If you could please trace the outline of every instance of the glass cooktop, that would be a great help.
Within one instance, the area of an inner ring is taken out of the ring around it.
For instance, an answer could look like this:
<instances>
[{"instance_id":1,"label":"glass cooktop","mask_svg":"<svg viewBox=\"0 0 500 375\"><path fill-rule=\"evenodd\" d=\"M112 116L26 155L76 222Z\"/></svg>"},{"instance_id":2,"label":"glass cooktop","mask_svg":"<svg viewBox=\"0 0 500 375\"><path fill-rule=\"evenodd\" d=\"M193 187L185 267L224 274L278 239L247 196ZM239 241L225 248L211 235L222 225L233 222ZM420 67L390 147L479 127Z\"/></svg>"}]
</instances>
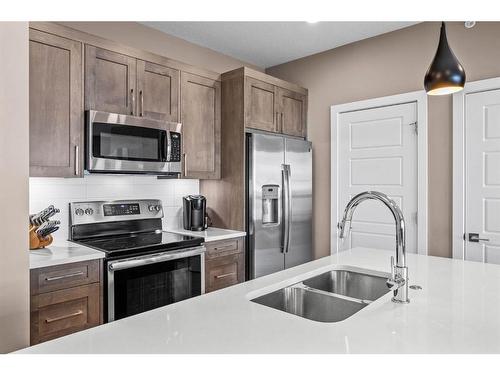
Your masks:
<instances>
[{"instance_id":1,"label":"glass cooktop","mask_svg":"<svg viewBox=\"0 0 500 375\"><path fill-rule=\"evenodd\" d=\"M181 249L201 245L205 239L198 237L187 236L163 231L156 231L150 232L131 234L116 236L110 236L80 240L74 242L105 252L107 257L111 256L115 257L124 254L136 253L140 254L160 250L164 251Z\"/></svg>"}]
</instances>

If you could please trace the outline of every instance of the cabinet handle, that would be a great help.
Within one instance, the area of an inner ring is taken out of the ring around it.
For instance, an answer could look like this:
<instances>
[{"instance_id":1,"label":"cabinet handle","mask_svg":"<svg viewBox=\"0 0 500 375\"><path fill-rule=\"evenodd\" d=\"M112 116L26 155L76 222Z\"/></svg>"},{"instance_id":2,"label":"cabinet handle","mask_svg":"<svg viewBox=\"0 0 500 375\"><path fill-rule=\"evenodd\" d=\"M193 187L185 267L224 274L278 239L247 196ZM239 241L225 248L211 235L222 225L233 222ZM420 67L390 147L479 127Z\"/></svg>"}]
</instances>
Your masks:
<instances>
[{"instance_id":1,"label":"cabinet handle","mask_svg":"<svg viewBox=\"0 0 500 375\"><path fill-rule=\"evenodd\" d=\"M135 114L134 113L135 103L135 99L134 90L133 88L129 91L131 92L132 106L131 111L131 115Z\"/></svg>"},{"instance_id":2,"label":"cabinet handle","mask_svg":"<svg viewBox=\"0 0 500 375\"><path fill-rule=\"evenodd\" d=\"M79 157L79 146L77 145L75 145L75 164L74 171L76 176L78 176L80 174Z\"/></svg>"},{"instance_id":3,"label":"cabinet handle","mask_svg":"<svg viewBox=\"0 0 500 375\"><path fill-rule=\"evenodd\" d=\"M141 90L139 91L140 101L141 108L140 110L140 114L141 118L143 116L144 100L143 91Z\"/></svg>"},{"instance_id":4,"label":"cabinet handle","mask_svg":"<svg viewBox=\"0 0 500 375\"><path fill-rule=\"evenodd\" d=\"M69 314L68 314L54 318L47 318L45 319L46 323L50 323L61 320L77 316L84 314L82 310L77 310L79 311Z\"/></svg>"},{"instance_id":5,"label":"cabinet handle","mask_svg":"<svg viewBox=\"0 0 500 375\"><path fill-rule=\"evenodd\" d=\"M48 281L54 281L67 278L79 276L84 274L84 272L82 271L64 275L51 277L46 277L45 280Z\"/></svg>"},{"instance_id":6,"label":"cabinet handle","mask_svg":"<svg viewBox=\"0 0 500 375\"><path fill-rule=\"evenodd\" d=\"M187 175L187 158L186 153L183 153L184 165L184 177L188 176Z\"/></svg>"},{"instance_id":7,"label":"cabinet handle","mask_svg":"<svg viewBox=\"0 0 500 375\"><path fill-rule=\"evenodd\" d=\"M283 127L284 115L282 111L281 116L281 121L280 132L283 132Z\"/></svg>"},{"instance_id":8,"label":"cabinet handle","mask_svg":"<svg viewBox=\"0 0 500 375\"><path fill-rule=\"evenodd\" d=\"M216 275L215 278L218 279L224 278L230 276L236 275L236 272L231 272L233 273L228 273L220 275Z\"/></svg>"},{"instance_id":9,"label":"cabinet handle","mask_svg":"<svg viewBox=\"0 0 500 375\"><path fill-rule=\"evenodd\" d=\"M223 245L219 247L214 247L213 250L216 251L222 251L227 249L230 250L236 249L233 244L226 244L228 245Z\"/></svg>"}]
</instances>

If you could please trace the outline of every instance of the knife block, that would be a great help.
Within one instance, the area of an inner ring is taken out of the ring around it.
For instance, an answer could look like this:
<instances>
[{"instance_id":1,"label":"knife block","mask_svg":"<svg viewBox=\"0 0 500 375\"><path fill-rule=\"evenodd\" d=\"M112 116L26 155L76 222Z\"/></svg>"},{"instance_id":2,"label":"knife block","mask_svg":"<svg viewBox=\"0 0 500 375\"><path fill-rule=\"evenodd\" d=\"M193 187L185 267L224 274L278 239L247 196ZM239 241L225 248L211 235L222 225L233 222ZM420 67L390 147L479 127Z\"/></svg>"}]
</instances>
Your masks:
<instances>
[{"instance_id":1,"label":"knife block","mask_svg":"<svg viewBox=\"0 0 500 375\"><path fill-rule=\"evenodd\" d=\"M49 245L53 242L53 238L50 234L43 238L40 238L35 232L38 227L39 226L30 225L29 230L29 234L30 250L40 249L44 248Z\"/></svg>"}]
</instances>

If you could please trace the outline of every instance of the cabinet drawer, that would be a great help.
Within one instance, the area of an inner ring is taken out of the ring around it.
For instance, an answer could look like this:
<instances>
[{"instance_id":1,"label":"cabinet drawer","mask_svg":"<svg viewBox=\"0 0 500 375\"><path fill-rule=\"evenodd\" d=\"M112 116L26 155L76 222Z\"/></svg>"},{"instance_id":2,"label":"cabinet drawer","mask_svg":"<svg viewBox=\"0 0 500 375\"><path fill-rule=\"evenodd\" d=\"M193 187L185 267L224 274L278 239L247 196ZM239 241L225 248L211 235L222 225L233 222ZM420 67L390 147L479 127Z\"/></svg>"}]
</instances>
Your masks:
<instances>
[{"instance_id":1,"label":"cabinet drawer","mask_svg":"<svg viewBox=\"0 0 500 375\"><path fill-rule=\"evenodd\" d=\"M90 261L80 262L35 269L31 270L30 274L31 284L31 295L49 292L97 282L99 282L99 270L100 260L92 260Z\"/></svg>"},{"instance_id":2,"label":"cabinet drawer","mask_svg":"<svg viewBox=\"0 0 500 375\"><path fill-rule=\"evenodd\" d=\"M41 342L98 325L100 322L100 285L95 283L62 290L45 293L31 297L31 345Z\"/></svg>"},{"instance_id":3,"label":"cabinet drawer","mask_svg":"<svg viewBox=\"0 0 500 375\"><path fill-rule=\"evenodd\" d=\"M220 257L229 255L236 254L243 252L243 238L236 238L228 240L221 241L217 241L205 243L206 251L206 255L207 259L212 259Z\"/></svg>"},{"instance_id":4,"label":"cabinet drawer","mask_svg":"<svg viewBox=\"0 0 500 375\"><path fill-rule=\"evenodd\" d=\"M238 254L221 257L211 260L206 260L206 292L210 292L243 282L244 280L244 254Z\"/></svg>"}]
</instances>

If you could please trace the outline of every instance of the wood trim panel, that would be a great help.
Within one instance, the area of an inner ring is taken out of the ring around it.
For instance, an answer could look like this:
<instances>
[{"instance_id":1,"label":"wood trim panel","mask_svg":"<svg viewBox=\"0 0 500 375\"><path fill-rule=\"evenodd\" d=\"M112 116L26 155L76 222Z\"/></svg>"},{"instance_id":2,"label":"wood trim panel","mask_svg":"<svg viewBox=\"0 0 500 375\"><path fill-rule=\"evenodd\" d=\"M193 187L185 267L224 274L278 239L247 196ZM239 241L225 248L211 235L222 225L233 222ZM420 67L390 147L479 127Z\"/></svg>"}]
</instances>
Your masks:
<instances>
[{"instance_id":1,"label":"wood trim panel","mask_svg":"<svg viewBox=\"0 0 500 375\"><path fill-rule=\"evenodd\" d=\"M90 260L92 261L79 262L34 269L30 270L30 282L31 286L30 294L35 295L87 284L99 282L101 278L100 275L100 260Z\"/></svg>"},{"instance_id":2,"label":"wood trim panel","mask_svg":"<svg viewBox=\"0 0 500 375\"><path fill-rule=\"evenodd\" d=\"M299 93L303 95L308 95L308 90L296 84L286 81L280 79L262 72L257 71L247 67L242 67L222 74L221 77L222 80L228 80L233 79L239 77L251 77L258 80L286 89Z\"/></svg>"},{"instance_id":3,"label":"wood trim panel","mask_svg":"<svg viewBox=\"0 0 500 375\"><path fill-rule=\"evenodd\" d=\"M245 143L244 120L244 90L243 79L236 78L222 81L221 98L221 180L200 180L200 193L206 197L208 202L207 211L212 219L213 225L222 228L241 230L245 230L245 207L244 203L245 191Z\"/></svg>"},{"instance_id":4,"label":"wood trim panel","mask_svg":"<svg viewBox=\"0 0 500 375\"><path fill-rule=\"evenodd\" d=\"M188 64L163 56L153 53L131 47L93 35L51 22L30 22L30 28L35 29L56 35L58 35L90 45L123 54L133 58L140 59L186 72L216 80L220 80L220 74L215 72Z\"/></svg>"}]
</instances>

